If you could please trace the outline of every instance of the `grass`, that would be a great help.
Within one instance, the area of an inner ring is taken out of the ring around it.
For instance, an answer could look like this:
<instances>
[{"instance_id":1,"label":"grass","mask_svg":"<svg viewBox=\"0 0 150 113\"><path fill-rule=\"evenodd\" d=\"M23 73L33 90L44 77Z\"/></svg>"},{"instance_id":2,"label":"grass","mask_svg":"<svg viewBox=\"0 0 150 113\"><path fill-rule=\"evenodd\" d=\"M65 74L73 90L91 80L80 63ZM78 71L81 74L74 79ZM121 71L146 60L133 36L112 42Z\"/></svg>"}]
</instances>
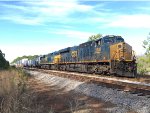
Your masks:
<instances>
[{"instance_id":1,"label":"grass","mask_svg":"<svg viewBox=\"0 0 150 113\"><path fill-rule=\"evenodd\" d=\"M25 74L22 70L10 69L8 70L0 71L0 113L18 113L23 110L22 109L25 103L22 103L23 98L24 98L23 94L24 94L26 88L25 81L27 80L27 76L25 76Z\"/></svg>"},{"instance_id":2,"label":"grass","mask_svg":"<svg viewBox=\"0 0 150 113\"><path fill-rule=\"evenodd\" d=\"M32 77L30 80L30 76L27 74L21 69L8 69L10 70L6 70L0 71L0 113L44 113L54 113L54 109L53 108L57 102L55 102L62 98L63 99L65 98L63 97L58 97L57 93L56 95L52 93L52 96L49 97L48 94L50 93L46 92L43 92L42 94L42 90L41 88L39 92L38 89L32 89L36 86L32 85L35 83L30 81L32 81ZM77 109L79 106L78 101L69 101L68 106L69 107L68 110L72 113L75 111L77 111ZM52 103L52 105L50 108L48 103ZM48 100L46 99L51 98L50 100L51 102L46 101ZM41 87L39 84L36 84L40 86L37 87ZM31 87L29 86L33 86L33 88ZM59 106L59 105L60 104L56 105ZM63 101L65 100L60 100Z\"/></svg>"},{"instance_id":3,"label":"grass","mask_svg":"<svg viewBox=\"0 0 150 113\"><path fill-rule=\"evenodd\" d=\"M23 70L19 69L8 69L10 70L6 70L0 71L0 113L42 113L42 112L44 108L41 104L37 102L38 98L38 96L36 95L32 95L30 89L27 84L28 82L28 76ZM51 110L50 112L52 113Z\"/></svg>"}]
</instances>

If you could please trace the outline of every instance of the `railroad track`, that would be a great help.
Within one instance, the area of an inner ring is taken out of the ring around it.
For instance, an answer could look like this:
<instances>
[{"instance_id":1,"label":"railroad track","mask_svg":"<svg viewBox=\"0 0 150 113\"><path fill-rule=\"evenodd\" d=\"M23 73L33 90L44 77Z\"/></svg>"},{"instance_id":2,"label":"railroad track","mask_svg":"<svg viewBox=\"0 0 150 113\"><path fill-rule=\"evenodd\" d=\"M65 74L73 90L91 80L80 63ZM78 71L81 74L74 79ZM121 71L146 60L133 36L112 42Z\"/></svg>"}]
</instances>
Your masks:
<instances>
[{"instance_id":1,"label":"railroad track","mask_svg":"<svg viewBox=\"0 0 150 113\"><path fill-rule=\"evenodd\" d=\"M100 75L95 75L82 73L70 72L61 71L51 70L38 69L34 68L29 68L31 69L27 69L30 70L37 71L50 74L52 75L56 75L57 76L71 79L80 81L88 83L92 83L109 88L116 89L119 91L124 91L128 93L134 94L138 96L147 96L145 97L150 98L150 83L148 82L141 82L144 81L143 78L137 78L139 79L135 78L136 79L131 78L115 77L106 76Z\"/></svg>"}]
</instances>

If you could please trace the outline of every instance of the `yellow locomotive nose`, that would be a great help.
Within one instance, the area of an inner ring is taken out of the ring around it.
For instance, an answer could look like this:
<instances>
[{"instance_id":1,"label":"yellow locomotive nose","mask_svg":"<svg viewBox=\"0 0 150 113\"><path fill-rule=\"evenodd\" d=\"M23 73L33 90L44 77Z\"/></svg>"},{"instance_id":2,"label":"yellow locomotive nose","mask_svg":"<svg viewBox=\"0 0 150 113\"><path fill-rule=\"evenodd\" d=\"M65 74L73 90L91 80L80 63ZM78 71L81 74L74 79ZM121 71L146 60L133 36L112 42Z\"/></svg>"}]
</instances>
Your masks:
<instances>
[{"instance_id":1,"label":"yellow locomotive nose","mask_svg":"<svg viewBox=\"0 0 150 113\"><path fill-rule=\"evenodd\" d=\"M128 44L124 42L121 42L110 46L110 56L111 60L120 60L118 61L123 60L128 61L132 60L132 47Z\"/></svg>"},{"instance_id":2,"label":"yellow locomotive nose","mask_svg":"<svg viewBox=\"0 0 150 113\"><path fill-rule=\"evenodd\" d=\"M136 60L132 51L132 47L128 44L124 42L120 42L110 46L110 50L111 66L111 71L121 76L125 76L134 77L137 75L137 71L136 68L137 70Z\"/></svg>"}]
</instances>

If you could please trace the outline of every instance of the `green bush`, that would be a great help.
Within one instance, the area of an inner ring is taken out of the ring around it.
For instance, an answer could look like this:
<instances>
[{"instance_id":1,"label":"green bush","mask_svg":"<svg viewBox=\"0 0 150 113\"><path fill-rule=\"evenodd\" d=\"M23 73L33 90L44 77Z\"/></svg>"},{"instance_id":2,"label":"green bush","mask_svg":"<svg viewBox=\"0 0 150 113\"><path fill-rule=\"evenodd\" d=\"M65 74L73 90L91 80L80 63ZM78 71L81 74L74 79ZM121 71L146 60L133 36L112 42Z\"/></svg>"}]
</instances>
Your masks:
<instances>
[{"instance_id":1,"label":"green bush","mask_svg":"<svg viewBox=\"0 0 150 113\"><path fill-rule=\"evenodd\" d=\"M146 55L143 56L139 56L137 61L138 65L137 64L138 72L140 75L145 75L149 70L150 65L150 61L149 56L144 56Z\"/></svg>"}]
</instances>

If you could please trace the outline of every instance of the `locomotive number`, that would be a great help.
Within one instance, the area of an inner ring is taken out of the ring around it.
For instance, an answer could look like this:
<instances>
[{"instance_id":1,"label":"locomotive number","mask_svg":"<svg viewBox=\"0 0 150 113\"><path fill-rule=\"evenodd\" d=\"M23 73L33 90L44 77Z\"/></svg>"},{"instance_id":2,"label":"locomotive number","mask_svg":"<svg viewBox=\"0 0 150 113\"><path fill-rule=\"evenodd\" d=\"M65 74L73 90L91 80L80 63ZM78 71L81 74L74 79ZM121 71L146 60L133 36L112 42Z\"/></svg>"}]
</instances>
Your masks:
<instances>
[{"instance_id":1,"label":"locomotive number","mask_svg":"<svg viewBox=\"0 0 150 113\"><path fill-rule=\"evenodd\" d=\"M72 57L77 57L77 51L72 51L71 54Z\"/></svg>"}]
</instances>

